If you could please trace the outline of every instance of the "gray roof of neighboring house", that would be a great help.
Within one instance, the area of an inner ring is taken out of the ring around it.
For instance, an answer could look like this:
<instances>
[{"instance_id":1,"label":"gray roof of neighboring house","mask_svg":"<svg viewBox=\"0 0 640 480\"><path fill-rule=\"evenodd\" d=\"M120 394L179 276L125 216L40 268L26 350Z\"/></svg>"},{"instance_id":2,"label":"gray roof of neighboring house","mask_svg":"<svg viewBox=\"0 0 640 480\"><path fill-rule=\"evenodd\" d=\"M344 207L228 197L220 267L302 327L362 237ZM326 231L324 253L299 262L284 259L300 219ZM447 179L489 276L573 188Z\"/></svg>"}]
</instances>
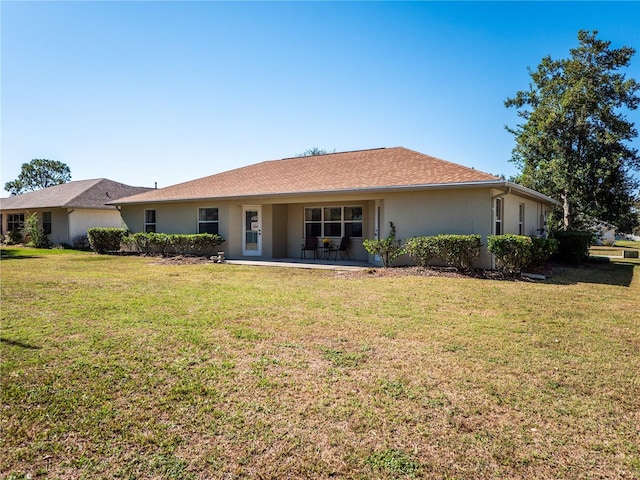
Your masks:
<instances>
[{"instance_id":1,"label":"gray roof of neighboring house","mask_svg":"<svg viewBox=\"0 0 640 480\"><path fill-rule=\"evenodd\" d=\"M556 201L539 193L505 181L493 175L401 147L395 147L335 153L316 156L298 157L262 162L125 198L112 202L117 205L188 201L192 200L293 195L303 194L414 189L486 187L513 190L523 195L550 203Z\"/></svg>"},{"instance_id":2,"label":"gray roof of neighboring house","mask_svg":"<svg viewBox=\"0 0 640 480\"><path fill-rule=\"evenodd\" d=\"M79 208L102 209L114 209L115 207L106 204L118 199L152 190L151 188L130 186L110 180L102 178L98 179L74 181L38 190L0 199L0 210L10 210L44 208Z\"/></svg>"}]
</instances>

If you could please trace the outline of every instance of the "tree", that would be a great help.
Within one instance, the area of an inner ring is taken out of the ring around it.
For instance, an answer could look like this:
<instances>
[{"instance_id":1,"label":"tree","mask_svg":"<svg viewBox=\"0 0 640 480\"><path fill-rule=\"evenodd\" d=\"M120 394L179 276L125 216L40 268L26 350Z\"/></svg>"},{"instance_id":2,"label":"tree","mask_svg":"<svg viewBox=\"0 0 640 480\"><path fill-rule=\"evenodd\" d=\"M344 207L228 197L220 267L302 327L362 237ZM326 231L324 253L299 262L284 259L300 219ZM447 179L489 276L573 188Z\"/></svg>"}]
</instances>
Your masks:
<instances>
[{"instance_id":1,"label":"tree","mask_svg":"<svg viewBox=\"0 0 640 480\"><path fill-rule=\"evenodd\" d=\"M59 161L44 159L33 159L31 162L22 164L21 172L16 180L5 183L5 190L12 195L16 195L27 192L65 183L71 180L71 175L69 167L65 164Z\"/></svg>"},{"instance_id":2,"label":"tree","mask_svg":"<svg viewBox=\"0 0 640 480\"><path fill-rule=\"evenodd\" d=\"M640 170L640 160L637 150L627 145L637 135L637 131L623 114L623 109L636 110L640 99L636 94L640 86L634 79L627 79L620 69L628 66L635 50L629 47L610 49L610 42L597 39L597 31L590 32L582 30L578 32L579 47L570 50L571 58L554 61L549 55L543 59L536 71L530 71L531 83L528 91L518 91L515 97L505 100L505 106L519 109L517 113L525 122L513 128L505 127L514 135L516 143L511 160L522 170L516 180L525 185L562 201L562 226L565 230L579 227L581 220L596 218L627 229L638 183L633 176L633 171Z\"/></svg>"},{"instance_id":3,"label":"tree","mask_svg":"<svg viewBox=\"0 0 640 480\"><path fill-rule=\"evenodd\" d=\"M335 153L335 148L333 151L329 151L322 149L318 147L315 147L308 149L305 151L296 155L296 157L303 157L320 155L324 155L328 154Z\"/></svg>"}]
</instances>

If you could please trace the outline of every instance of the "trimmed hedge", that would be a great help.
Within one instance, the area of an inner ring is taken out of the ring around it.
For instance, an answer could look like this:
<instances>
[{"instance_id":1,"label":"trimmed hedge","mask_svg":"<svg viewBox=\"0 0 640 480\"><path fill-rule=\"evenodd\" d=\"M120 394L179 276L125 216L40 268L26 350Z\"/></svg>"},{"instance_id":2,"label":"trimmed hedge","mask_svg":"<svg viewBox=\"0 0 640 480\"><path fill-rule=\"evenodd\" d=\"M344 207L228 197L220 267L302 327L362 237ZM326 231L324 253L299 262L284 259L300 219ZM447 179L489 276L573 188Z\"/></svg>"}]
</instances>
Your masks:
<instances>
[{"instance_id":1,"label":"trimmed hedge","mask_svg":"<svg viewBox=\"0 0 640 480\"><path fill-rule=\"evenodd\" d=\"M544 238L532 237L531 252L531 262L529 267L537 267L546 264L551 257L558 251L559 242L553 238Z\"/></svg>"},{"instance_id":2,"label":"trimmed hedge","mask_svg":"<svg viewBox=\"0 0 640 480\"><path fill-rule=\"evenodd\" d=\"M479 257L482 244L480 235L437 235L438 256L448 264L459 270L463 270L470 269L474 261Z\"/></svg>"},{"instance_id":3,"label":"trimmed hedge","mask_svg":"<svg viewBox=\"0 0 640 480\"><path fill-rule=\"evenodd\" d=\"M470 269L475 261L480 255L481 241L481 235L463 235L442 234L435 236L428 236L414 237L407 240L404 247L406 252L415 263L420 266L425 267L432 263L434 259L439 259L459 270L463 270Z\"/></svg>"},{"instance_id":4,"label":"trimmed hedge","mask_svg":"<svg viewBox=\"0 0 640 480\"><path fill-rule=\"evenodd\" d=\"M487 244L489 252L496 256L496 265L499 269L511 274L519 273L530 263L532 247L532 240L530 237L510 234L492 235L487 237Z\"/></svg>"},{"instance_id":5,"label":"trimmed hedge","mask_svg":"<svg viewBox=\"0 0 640 480\"><path fill-rule=\"evenodd\" d=\"M488 236L488 249L496 258L496 265L499 269L511 274L521 273L526 268L543 265L557 249L558 242L554 239L540 238L535 238L509 234Z\"/></svg>"},{"instance_id":6,"label":"trimmed hedge","mask_svg":"<svg viewBox=\"0 0 640 480\"><path fill-rule=\"evenodd\" d=\"M103 253L119 251L122 246L126 250L145 255L160 254L164 256L174 253L181 255L189 254L204 255L225 241L222 236L215 234L170 234L151 232L140 232L129 234L123 229L96 229L89 230L89 240L92 247L97 253ZM112 243L108 248L102 246L100 242L95 247L92 238L102 239L109 236ZM114 248L116 240L118 247ZM120 236L115 234L120 231Z\"/></svg>"},{"instance_id":7,"label":"trimmed hedge","mask_svg":"<svg viewBox=\"0 0 640 480\"><path fill-rule=\"evenodd\" d=\"M119 252L122 240L127 235L127 230L122 228L108 228L96 227L94 228L90 228L87 232L89 243L91 247L96 253L101 254L112 252Z\"/></svg>"},{"instance_id":8,"label":"trimmed hedge","mask_svg":"<svg viewBox=\"0 0 640 480\"><path fill-rule=\"evenodd\" d=\"M438 246L437 237L433 236L421 236L407 239L404 246L405 253L419 266L426 267L434 261L438 256Z\"/></svg>"},{"instance_id":9,"label":"trimmed hedge","mask_svg":"<svg viewBox=\"0 0 640 480\"><path fill-rule=\"evenodd\" d=\"M589 248L593 241L594 236L593 233L586 231L559 231L553 233L553 237L559 242L556 258L561 261L572 264L580 264L583 260L589 256Z\"/></svg>"}]
</instances>

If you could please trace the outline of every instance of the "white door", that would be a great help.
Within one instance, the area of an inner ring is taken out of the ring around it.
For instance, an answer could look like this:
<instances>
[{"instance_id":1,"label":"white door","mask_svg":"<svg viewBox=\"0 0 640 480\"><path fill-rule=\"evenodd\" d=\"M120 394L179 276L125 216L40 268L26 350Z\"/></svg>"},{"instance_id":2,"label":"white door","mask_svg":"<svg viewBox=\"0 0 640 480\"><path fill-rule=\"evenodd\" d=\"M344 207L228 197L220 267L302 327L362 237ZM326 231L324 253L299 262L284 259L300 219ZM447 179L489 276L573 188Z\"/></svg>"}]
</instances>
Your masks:
<instances>
[{"instance_id":1,"label":"white door","mask_svg":"<svg viewBox=\"0 0 640 480\"><path fill-rule=\"evenodd\" d=\"M262 256L262 239L261 232L262 228L261 221L261 206L243 206L243 256Z\"/></svg>"}]
</instances>

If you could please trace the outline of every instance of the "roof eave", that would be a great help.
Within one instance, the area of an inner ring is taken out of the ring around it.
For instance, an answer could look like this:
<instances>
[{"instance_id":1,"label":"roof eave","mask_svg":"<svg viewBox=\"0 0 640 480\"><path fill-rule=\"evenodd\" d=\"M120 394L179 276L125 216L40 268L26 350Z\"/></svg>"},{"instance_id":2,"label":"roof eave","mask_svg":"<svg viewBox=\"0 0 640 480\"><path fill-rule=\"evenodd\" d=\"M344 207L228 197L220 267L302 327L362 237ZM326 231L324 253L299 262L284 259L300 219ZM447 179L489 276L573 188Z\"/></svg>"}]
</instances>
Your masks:
<instances>
[{"instance_id":1,"label":"roof eave","mask_svg":"<svg viewBox=\"0 0 640 480\"><path fill-rule=\"evenodd\" d=\"M557 201L540 193L517 184L501 180L485 180L481 181L440 183L436 184L422 184L381 186L341 189L334 189L287 192L265 192L253 194L245 194L218 196L173 198L167 199L154 199L125 202L114 201L106 204L116 206L152 204L150 203L172 203L205 201L284 197L307 196L311 195L316 196L320 195L339 194L375 193L430 190L473 188L509 188L524 196L549 204L560 205Z\"/></svg>"}]
</instances>

